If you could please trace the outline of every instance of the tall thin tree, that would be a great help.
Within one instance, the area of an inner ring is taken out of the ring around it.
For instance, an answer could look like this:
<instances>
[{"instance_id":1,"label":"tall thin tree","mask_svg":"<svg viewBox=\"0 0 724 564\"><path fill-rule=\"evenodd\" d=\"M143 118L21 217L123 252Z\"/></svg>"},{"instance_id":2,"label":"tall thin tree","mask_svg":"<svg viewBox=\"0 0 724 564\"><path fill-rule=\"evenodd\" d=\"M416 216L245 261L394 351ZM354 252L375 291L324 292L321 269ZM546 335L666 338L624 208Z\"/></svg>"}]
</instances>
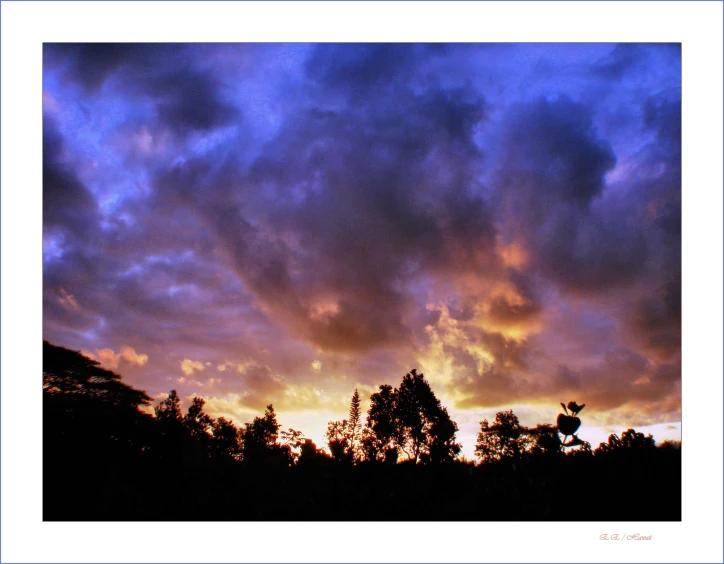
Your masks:
<instances>
[{"instance_id":1,"label":"tall thin tree","mask_svg":"<svg viewBox=\"0 0 724 564\"><path fill-rule=\"evenodd\" d=\"M348 432L349 436L348 441L350 454L355 462L360 456L360 451L359 442L357 438L357 432L361 427L360 418L361 420L360 397L357 388L355 388L350 407L348 423Z\"/></svg>"},{"instance_id":2,"label":"tall thin tree","mask_svg":"<svg viewBox=\"0 0 724 564\"><path fill-rule=\"evenodd\" d=\"M352 397L349 414L348 422L350 433L350 440L353 445L356 438L357 429L361 427L360 418L361 420L360 397L357 388L355 388L354 393Z\"/></svg>"}]
</instances>

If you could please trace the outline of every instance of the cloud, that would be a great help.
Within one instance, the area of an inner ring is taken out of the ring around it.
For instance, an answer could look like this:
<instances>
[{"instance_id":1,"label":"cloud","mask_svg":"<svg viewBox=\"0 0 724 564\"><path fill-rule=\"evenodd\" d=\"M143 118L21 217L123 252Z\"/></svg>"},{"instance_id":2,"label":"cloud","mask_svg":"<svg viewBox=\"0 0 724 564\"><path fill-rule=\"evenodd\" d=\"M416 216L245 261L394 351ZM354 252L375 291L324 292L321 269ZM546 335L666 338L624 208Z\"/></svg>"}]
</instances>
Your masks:
<instances>
[{"instance_id":1,"label":"cloud","mask_svg":"<svg viewBox=\"0 0 724 564\"><path fill-rule=\"evenodd\" d=\"M312 369L316 371L318 371L322 369L322 362L318 360L314 360L311 364Z\"/></svg>"},{"instance_id":2,"label":"cloud","mask_svg":"<svg viewBox=\"0 0 724 564\"><path fill-rule=\"evenodd\" d=\"M137 354L133 348L123 345L120 350L120 357L126 362L137 366L141 366L145 365L148 360L148 355L144 354Z\"/></svg>"},{"instance_id":3,"label":"cloud","mask_svg":"<svg viewBox=\"0 0 724 564\"><path fill-rule=\"evenodd\" d=\"M192 376L195 372L199 372L204 371L205 368L202 362L196 361L187 358L182 360L180 364L182 372L188 376Z\"/></svg>"},{"instance_id":4,"label":"cloud","mask_svg":"<svg viewBox=\"0 0 724 564\"><path fill-rule=\"evenodd\" d=\"M114 370L123 364L127 366L135 366L139 367L144 366L147 362L149 357L145 354L140 354L136 353L135 349L129 346L123 345L117 354L110 348L101 349L95 351L95 355L99 361L109 369Z\"/></svg>"},{"instance_id":5,"label":"cloud","mask_svg":"<svg viewBox=\"0 0 724 564\"><path fill-rule=\"evenodd\" d=\"M79 178L74 168L62 136L58 130L55 118L45 114L43 118L43 218L44 232L58 233L65 237L82 239L90 236L91 231L97 227L97 205L93 196Z\"/></svg>"},{"instance_id":6,"label":"cloud","mask_svg":"<svg viewBox=\"0 0 724 564\"><path fill-rule=\"evenodd\" d=\"M607 80L621 80L625 74L635 69L640 63L641 56L643 51L637 44L619 44L606 56L602 58L593 65L593 72L597 75Z\"/></svg>"},{"instance_id":7,"label":"cloud","mask_svg":"<svg viewBox=\"0 0 724 564\"><path fill-rule=\"evenodd\" d=\"M638 210L627 206L626 202L608 197L606 174L614 169L617 159L610 144L599 137L593 118L593 108L565 97L560 97L552 100L543 99L514 106L508 111L501 127L499 154L501 161L494 179L504 239L522 241L537 271L569 291L583 293L607 291L633 283L649 274L651 251L643 225L637 220Z\"/></svg>"},{"instance_id":8,"label":"cloud","mask_svg":"<svg viewBox=\"0 0 724 564\"><path fill-rule=\"evenodd\" d=\"M236 271L270 317L322 350L342 351L367 350L382 346L395 346L409 340L411 330L404 321L414 300L407 286L421 280L496 266L495 233L488 208L479 194L474 174L478 152L472 137L476 127L485 117L485 100L470 88L440 89L435 86L417 95L401 83L400 90L377 106L346 107L343 114L316 106L302 109L282 126L275 138L265 146L248 171L236 170L210 154L187 162L157 176L154 186L160 197L172 197L189 206L214 233L220 246L228 249Z\"/></svg>"},{"instance_id":9,"label":"cloud","mask_svg":"<svg viewBox=\"0 0 724 564\"><path fill-rule=\"evenodd\" d=\"M151 102L156 118L155 126L168 129L178 135L184 136L197 132L203 132L227 125L239 117L238 109L224 99L221 94L223 84L209 72L185 63L190 54L188 46L181 44L131 44L97 43L93 44L44 44L44 63L48 68L59 67L65 80L74 82L81 86L89 96L98 96L109 83L114 83L121 94L138 99L142 97Z\"/></svg>"},{"instance_id":10,"label":"cloud","mask_svg":"<svg viewBox=\"0 0 724 564\"><path fill-rule=\"evenodd\" d=\"M59 292L58 302L65 308L74 310L78 310L80 306L74 296L65 291L66 290L60 287Z\"/></svg>"}]
</instances>

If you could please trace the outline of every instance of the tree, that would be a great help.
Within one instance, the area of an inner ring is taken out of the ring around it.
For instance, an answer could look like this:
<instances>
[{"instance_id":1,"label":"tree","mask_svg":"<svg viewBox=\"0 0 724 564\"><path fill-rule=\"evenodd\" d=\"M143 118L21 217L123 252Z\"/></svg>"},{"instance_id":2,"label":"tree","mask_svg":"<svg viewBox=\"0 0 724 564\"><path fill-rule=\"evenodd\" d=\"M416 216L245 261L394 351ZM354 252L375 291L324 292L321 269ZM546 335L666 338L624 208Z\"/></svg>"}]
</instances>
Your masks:
<instances>
[{"instance_id":1,"label":"tree","mask_svg":"<svg viewBox=\"0 0 724 564\"><path fill-rule=\"evenodd\" d=\"M190 448L197 460L209 457L213 449L211 432L215 420L203 411L205 401L202 397L195 396L183 420L183 424L188 434Z\"/></svg>"},{"instance_id":2,"label":"tree","mask_svg":"<svg viewBox=\"0 0 724 564\"><path fill-rule=\"evenodd\" d=\"M340 462L355 462L362 458L361 435L361 429L360 420L361 416L359 392L355 389L351 401L349 415L349 419L345 419L341 421L329 421L326 434L327 444L330 452L335 461Z\"/></svg>"},{"instance_id":3,"label":"tree","mask_svg":"<svg viewBox=\"0 0 724 564\"><path fill-rule=\"evenodd\" d=\"M191 404L188 409L187 414L184 419L184 425L193 439L204 440L209 437L214 422L213 418L204 412L203 408L205 404L205 400L201 397L195 396Z\"/></svg>"},{"instance_id":4,"label":"tree","mask_svg":"<svg viewBox=\"0 0 724 564\"><path fill-rule=\"evenodd\" d=\"M281 437L282 445L289 449L293 464L297 462L301 453L301 448L305 441L303 433L292 428L290 428L286 431L280 431Z\"/></svg>"},{"instance_id":5,"label":"tree","mask_svg":"<svg viewBox=\"0 0 724 564\"><path fill-rule=\"evenodd\" d=\"M241 459L242 449L242 440L243 434L240 433L241 429L237 429L233 422L226 420L223 416L212 422L212 435L211 448L213 456L221 458L228 458L236 460Z\"/></svg>"},{"instance_id":6,"label":"tree","mask_svg":"<svg viewBox=\"0 0 724 564\"><path fill-rule=\"evenodd\" d=\"M100 450L119 452L139 451L148 446L150 429L152 424L151 418L139 409L150 404L151 399L146 393L123 383L120 375L101 367L100 363L77 352L43 341L43 404L44 448L49 461L54 456L51 452L73 449L76 456L100 456Z\"/></svg>"},{"instance_id":7,"label":"tree","mask_svg":"<svg viewBox=\"0 0 724 564\"><path fill-rule=\"evenodd\" d=\"M182 422L183 418L181 410L180 399L176 390L171 390L168 397L161 401L159 405L154 410L156 418L160 421L165 422L176 422L180 424Z\"/></svg>"},{"instance_id":8,"label":"tree","mask_svg":"<svg viewBox=\"0 0 724 564\"><path fill-rule=\"evenodd\" d=\"M641 432L637 432L633 429L629 429L623 433L621 437L621 444L623 448L631 450L650 451L656 447L655 440L651 434L645 435Z\"/></svg>"},{"instance_id":9,"label":"tree","mask_svg":"<svg viewBox=\"0 0 724 564\"><path fill-rule=\"evenodd\" d=\"M362 438L362 444L367 460L397 460L401 453L406 459L415 463L438 463L451 461L459 454L461 447L455 440L455 435L458 430L456 423L451 420L447 411L436 397L423 374L418 374L415 369L405 375L399 388L393 390L389 385L380 386L379 391L371 396L371 404L367 420L367 426Z\"/></svg>"},{"instance_id":10,"label":"tree","mask_svg":"<svg viewBox=\"0 0 724 564\"><path fill-rule=\"evenodd\" d=\"M533 443L531 449L532 453L549 455L562 454L562 442L557 427L550 424L538 424L535 429L531 429L527 430Z\"/></svg>"},{"instance_id":11,"label":"tree","mask_svg":"<svg viewBox=\"0 0 724 564\"><path fill-rule=\"evenodd\" d=\"M407 459L416 462L447 462L453 460L461 450L461 446L455 442L455 435L458 430L456 423L451 420L447 411L436 397L429 384L425 379L423 374L418 374L414 369L404 377L399 389L395 390L394 422L397 426L396 434L400 450L406 455Z\"/></svg>"},{"instance_id":12,"label":"tree","mask_svg":"<svg viewBox=\"0 0 724 564\"><path fill-rule=\"evenodd\" d=\"M353 457L350 439L349 424L347 420L341 421L329 421L326 436L328 447L333 459L337 462L353 462Z\"/></svg>"},{"instance_id":13,"label":"tree","mask_svg":"<svg viewBox=\"0 0 724 564\"><path fill-rule=\"evenodd\" d=\"M43 390L46 398L62 399L68 401L93 401L117 408L136 410L142 406L150 405L152 399L143 391L137 390L121 382L121 376L109 370L103 369L98 361L86 357L79 352L56 346L44 340L43 345Z\"/></svg>"},{"instance_id":14,"label":"tree","mask_svg":"<svg viewBox=\"0 0 724 564\"><path fill-rule=\"evenodd\" d=\"M107 508L120 506L118 492L123 492L124 500L132 499L142 503L146 485L140 483L140 477L153 459L153 447L157 444L156 420L139 409L150 404L151 399L146 393L123 383L120 375L101 367L99 363L78 352L43 341L42 413L43 435L42 447L43 469L43 516L51 520L95 520L106 509L105 519L122 518L122 514L108 515Z\"/></svg>"},{"instance_id":15,"label":"tree","mask_svg":"<svg viewBox=\"0 0 724 564\"><path fill-rule=\"evenodd\" d=\"M651 452L656 449L655 441L651 434L644 436L643 433L637 432L633 429L629 429L624 432L620 438L615 434L611 434L606 443L601 443L594 453L596 455L604 455L620 453L637 454Z\"/></svg>"},{"instance_id":16,"label":"tree","mask_svg":"<svg viewBox=\"0 0 724 564\"><path fill-rule=\"evenodd\" d=\"M566 456L577 457L588 457L593 456L594 453L589 442L587 441L581 441L579 448L574 449L570 449L566 452Z\"/></svg>"},{"instance_id":17,"label":"tree","mask_svg":"<svg viewBox=\"0 0 724 564\"><path fill-rule=\"evenodd\" d=\"M388 455L384 454L389 450L397 451L398 434L395 422L395 395L391 385L381 385L378 392L372 394L370 398L371 402L368 414L366 428L363 438L363 447L367 461L373 461L383 459Z\"/></svg>"},{"instance_id":18,"label":"tree","mask_svg":"<svg viewBox=\"0 0 724 564\"><path fill-rule=\"evenodd\" d=\"M300 447L300 454L297 463L300 468L318 469L326 463L330 462L330 458L322 449L318 449L315 443L310 439L304 439Z\"/></svg>"},{"instance_id":19,"label":"tree","mask_svg":"<svg viewBox=\"0 0 724 564\"><path fill-rule=\"evenodd\" d=\"M281 425L277 422L275 412L272 403L266 407L264 416L254 418L253 423L246 423L246 430L245 439L248 445L255 443L260 446L270 448L276 443Z\"/></svg>"},{"instance_id":20,"label":"tree","mask_svg":"<svg viewBox=\"0 0 724 564\"><path fill-rule=\"evenodd\" d=\"M357 460L359 457L360 444L359 442L358 431L361 427L360 418L361 420L360 397L357 388L355 388L351 401L348 423L349 433L349 447L353 460Z\"/></svg>"},{"instance_id":21,"label":"tree","mask_svg":"<svg viewBox=\"0 0 724 564\"><path fill-rule=\"evenodd\" d=\"M252 423L247 423L244 435L244 462L250 465L263 466L288 466L291 462L291 456L290 449L277 443L281 426L277 421L273 406L269 404L263 417L256 417Z\"/></svg>"},{"instance_id":22,"label":"tree","mask_svg":"<svg viewBox=\"0 0 724 564\"><path fill-rule=\"evenodd\" d=\"M491 426L485 418L481 423L481 428L477 438L475 453L483 463L487 463L505 460L512 460L520 458L521 454L526 451L530 441L530 431L521 425L517 417L511 410L496 413L496 418Z\"/></svg>"}]
</instances>

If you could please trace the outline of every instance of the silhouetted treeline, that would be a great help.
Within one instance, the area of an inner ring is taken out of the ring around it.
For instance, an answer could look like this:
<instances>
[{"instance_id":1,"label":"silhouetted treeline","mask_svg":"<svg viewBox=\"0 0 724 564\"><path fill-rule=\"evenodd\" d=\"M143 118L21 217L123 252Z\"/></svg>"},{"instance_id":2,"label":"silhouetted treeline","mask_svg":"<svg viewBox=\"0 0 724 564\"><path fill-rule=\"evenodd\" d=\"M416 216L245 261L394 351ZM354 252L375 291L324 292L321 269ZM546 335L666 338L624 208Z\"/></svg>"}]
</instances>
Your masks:
<instances>
[{"instance_id":1,"label":"silhouetted treeline","mask_svg":"<svg viewBox=\"0 0 724 564\"><path fill-rule=\"evenodd\" d=\"M141 410L151 405L151 397L122 383L121 377L77 352L44 342L43 375L43 495L45 520L323 520L327 521L392 520L681 520L681 455L679 443L656 446L652 438L630 429L593 450L588 443L577 441L578 448L565 448L555 425L522 426L512 411L499 412L492 423L482 420L475 451L479 464L459 459L458 429L422 374L412 370L396 388L383 384L373 396L363 424L359 393L354 391L347 420L329 421L326 452L296 429L283 430L271 404L262 415L240 427L222 417L215 419L204 412L204 399L195 396L185 413L175 390L155 407L153 416Z\"/></svg>"}]
</instances>

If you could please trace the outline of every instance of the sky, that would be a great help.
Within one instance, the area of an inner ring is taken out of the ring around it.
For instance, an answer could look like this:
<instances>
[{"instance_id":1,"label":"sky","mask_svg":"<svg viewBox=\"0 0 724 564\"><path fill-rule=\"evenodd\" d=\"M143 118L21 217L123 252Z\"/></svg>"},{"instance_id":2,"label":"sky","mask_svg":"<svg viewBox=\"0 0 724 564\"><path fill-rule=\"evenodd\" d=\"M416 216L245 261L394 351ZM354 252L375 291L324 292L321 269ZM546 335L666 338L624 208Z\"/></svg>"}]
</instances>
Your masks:
<instances>
[{"instance_id":1,"label":"sky","mask_svg":"<svg viewBox=\"0 0 724 564\"><path fill-rule=\"evenodd\" d=\"M413 367L424 374L460 429L463 452L471 459L480 420L512 408L524 424L554 423L562 402L586 403L579 435L595 446L609 434L630 427L651 431L658 440L681 437L681 48L672 44L45 44L43 54L43 338L94 358L158 401L175 388L188 406L193 395L204 397L209 414L248 423L272 402L282 426L298 428L321 445L328 421L344 418L356 387L367 410L369 397L382 383L396 386Z\"/></svg>"}]
</instances>

